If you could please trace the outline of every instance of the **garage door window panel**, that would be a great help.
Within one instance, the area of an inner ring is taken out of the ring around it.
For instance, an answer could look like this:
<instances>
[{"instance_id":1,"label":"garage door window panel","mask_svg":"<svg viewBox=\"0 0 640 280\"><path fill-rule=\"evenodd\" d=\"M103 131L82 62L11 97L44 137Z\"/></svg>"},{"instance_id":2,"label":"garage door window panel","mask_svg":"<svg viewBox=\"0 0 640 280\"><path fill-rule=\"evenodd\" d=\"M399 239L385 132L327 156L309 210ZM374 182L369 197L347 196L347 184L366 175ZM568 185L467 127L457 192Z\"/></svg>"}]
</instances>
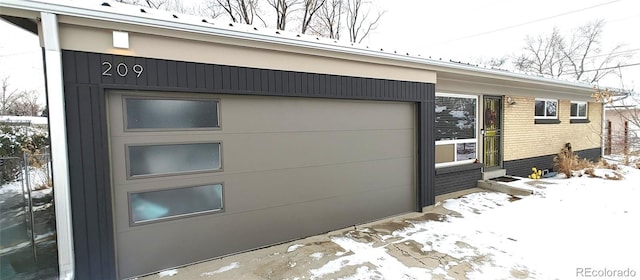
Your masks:
<instances>
[{"instance_id":1,"label":"garage door window panel","mask_svg":"<svg viewBox=\"0 0 640 280\"><path fill-rule=\"evenodd\" d=\"M218 212L223 211L223 188L222 184L211 184L213 185L198 186L133 193L128 194L129 201L130 225L136 225L170 219L183 218L198 215Z\"/></svg>"},{"instance_id":2,"label":"garage door window panel","mask_svg":"<svg viewBox=\"0 0 640 280\"><path fill-rule=\"evenodd\" d=\"M175 175L187 173L218 171L222 169L221 158L221 142L216 142L212 143L169 144L155 145L127 145L127 169L129 178L145 177L163 175Z\"/></svg>"},{"instance_id":3,"label":"garage door window panel","mask_svg":"<svg viewBox=\"0 0 640 280\"><path fill-rule=\"evenodd\" d=\"M172 130L202 130L219 129L219 101L212 99L184 99L154 98L124 97L125 115L125 129L129 131Z\"/></svg>"}]
</instances>

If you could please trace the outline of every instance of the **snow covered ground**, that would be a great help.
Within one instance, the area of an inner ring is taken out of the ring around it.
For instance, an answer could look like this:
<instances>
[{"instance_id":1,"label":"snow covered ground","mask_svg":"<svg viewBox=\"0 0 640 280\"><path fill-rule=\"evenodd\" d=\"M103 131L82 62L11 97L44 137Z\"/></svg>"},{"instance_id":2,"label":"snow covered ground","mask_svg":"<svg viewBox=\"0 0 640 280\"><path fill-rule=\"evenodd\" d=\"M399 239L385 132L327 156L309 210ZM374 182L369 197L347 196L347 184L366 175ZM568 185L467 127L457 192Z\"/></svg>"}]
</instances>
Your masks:
<instances>
[{"instance_id":1,"label":"snow covered ground","mask_svg":"<svg viewBox=\"0 0 640 280\"><path fill-rule=\"evenodd\" d=\"M398 218L393 220L335 232L310 240L306 239L175 270L150 276L177 279L207 278L280 279L583 279L640 279L640 170L624 167L618 170L596 169L594 174L602 178L592 178L587 175L566 179L563 175L553 178L537 180L524 179L506 184L534 191L533 196L515 197L503 193L483 192L474 193L455 199L445 200L434 209L436 213L427 213L422 217ZM624 176L623 180L611 180L604 177L613 177L615 171Z\"/></svg>"}]
</instances>

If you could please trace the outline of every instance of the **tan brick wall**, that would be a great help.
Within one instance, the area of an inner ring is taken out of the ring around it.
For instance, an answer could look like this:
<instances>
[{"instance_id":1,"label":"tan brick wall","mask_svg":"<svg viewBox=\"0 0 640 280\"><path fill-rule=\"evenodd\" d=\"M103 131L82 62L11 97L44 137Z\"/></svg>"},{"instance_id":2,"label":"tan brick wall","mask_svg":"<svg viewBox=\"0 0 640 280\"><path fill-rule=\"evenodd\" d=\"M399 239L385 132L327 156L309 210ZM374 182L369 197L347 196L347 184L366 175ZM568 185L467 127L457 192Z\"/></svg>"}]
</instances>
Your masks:
<instances>
[{"instance_id":1,"label":"tan brick wall","mask_svg":"<svg viewBox=\"0 0 640 280\"><path fill-rule=\"evenodd\" d=\"M567 142L571 143L574 150L583 150L601 147L602 123L602 103L588 102L588 117L591 123L570 123L570 100L559 100L558 114L561 124L535 124L534 114L535 98L531 97L518 97L512 96L512 100L516 103L511 105L504 103L504 161L554 154L559 152Z\"/></svg>"}]
</instances>

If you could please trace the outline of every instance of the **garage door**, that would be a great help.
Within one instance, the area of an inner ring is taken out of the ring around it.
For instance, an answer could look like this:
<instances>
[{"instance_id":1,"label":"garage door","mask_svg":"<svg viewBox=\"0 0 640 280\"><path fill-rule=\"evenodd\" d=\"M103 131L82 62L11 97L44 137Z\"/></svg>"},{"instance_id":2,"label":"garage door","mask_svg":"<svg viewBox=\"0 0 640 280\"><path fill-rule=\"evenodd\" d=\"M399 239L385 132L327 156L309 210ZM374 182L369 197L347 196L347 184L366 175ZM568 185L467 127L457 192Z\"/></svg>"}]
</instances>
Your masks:
<instances>
[{"instance_id":1,"label":"garage door","mask_svg":"<svg viewBox=\"0 0 640 280\"><path fill-rule=\"evenodd\" d=\"M119 276L123 278L140 275L280 242L325 232L401 213L416 210L414 104L408 103L273 97L126 92L111 92L108 96L109 122L116 247Z\"/></svg>"}]
</instances>

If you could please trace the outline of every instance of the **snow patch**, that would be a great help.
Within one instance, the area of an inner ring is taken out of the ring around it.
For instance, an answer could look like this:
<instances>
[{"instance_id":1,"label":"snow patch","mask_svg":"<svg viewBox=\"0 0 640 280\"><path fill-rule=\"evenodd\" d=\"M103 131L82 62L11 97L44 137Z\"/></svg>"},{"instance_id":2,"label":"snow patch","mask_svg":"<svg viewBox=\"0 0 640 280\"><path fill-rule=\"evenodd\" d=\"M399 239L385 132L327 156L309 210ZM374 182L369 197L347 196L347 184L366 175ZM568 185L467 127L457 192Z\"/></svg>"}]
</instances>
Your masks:
<instances>
[{"instance_id":1,"label":"snow patch","mask_svg":"<svg viewBox=\"0 0 640 280\"><path fill-rule=\"evenodd\" d=\"M304 247L304 245L300 244L295 244L290 246L289 246L287 250L288 253L292 252L301 247Z\"/></svg>"},{"instance_id":2,"label":"snow patch","mask_svg":"<svg viewBox=\"0 0 640 280\"><path fill-rule=\"evenodd\" d=\"M347 237L336 237L331 240L346 250L355 253L350 255L341 257L331 261L317 269L310 270L311 275L311 279L318 279L337 272L341 270L343 266L356 266L368 264L373 266L378 279L424 279L425 275L429 275L429 270L421 268L408 267L393 256L389 255L385 246L379 247L374 247L372 243L361 243ZM353 279L363 279L357 277ZM364 269L362 272L365 273Z\"/></svg>"},{"instance_id":3,"label":"snow patch","mask_svg":"<svg viewBox=\"0 0 640 280\"><path fill-rule=\"evenodd\" d=\"M455 118L466 118L467 114L465 111L452 111L448 113Z\"/></svg>"},{"instance_id":4,"label":"snow patch","mask_svg":"<svg viewBox=\"0 0 640 280\"><path fill-rule=\"evenodd\" d=\"M325 255L321 252L317 252L312 254L309 256L315 260L318 260L322 258Z\"/></svg>"},{"instance_id":5,"label":"snow patch","mask_svg":"<svg viewBox=\"0 0 640 280\"><path fill-rule=\"evenodd\" d=\"M215 274L217 274L229 271L234 269L240 267L239 262L234 262L226 266L224 266L214 271L210 272L202 273L201 276L212 276Z\"/></svg>"},{"instance_id":6,"label":"snow patch","mask_svg":"<svg viewBox=\"0 0 640 280\"><path fill-rule=\"evenodd\" d=\"M436 105L435 110L436 113L440 113L446 110L448 108L445 106L440 106Z\"/></svg>"},{"instance_id":7,"label":"snow patch","mask_svg":"<svg viewBox=\"0 0 640 280\"><path fill-rule=\"evenodd\" d=\"M178 272L176 269L173 269L164 271L158 273L159 277L164 277L168 276L170 277L174 276L179 273Z\"/></svg>"}]
</instances>

